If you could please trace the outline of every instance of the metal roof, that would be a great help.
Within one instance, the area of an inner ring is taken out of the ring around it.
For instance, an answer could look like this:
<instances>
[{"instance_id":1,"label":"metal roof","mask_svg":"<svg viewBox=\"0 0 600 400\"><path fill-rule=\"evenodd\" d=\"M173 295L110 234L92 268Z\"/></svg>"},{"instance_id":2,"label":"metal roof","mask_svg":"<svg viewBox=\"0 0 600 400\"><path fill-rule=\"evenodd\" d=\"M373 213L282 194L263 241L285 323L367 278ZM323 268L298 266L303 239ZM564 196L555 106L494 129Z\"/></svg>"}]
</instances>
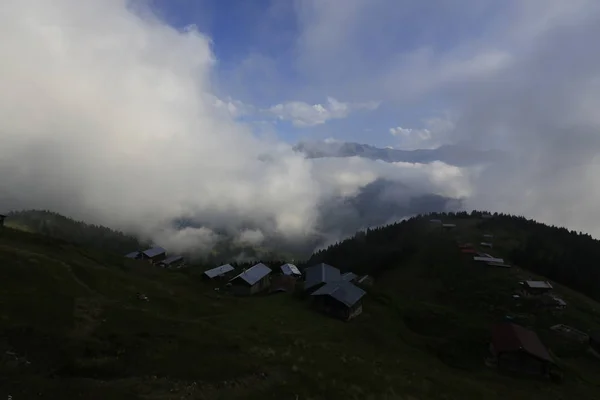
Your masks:
<instances>
[{"instance_id":1,"label":"metal roof","mask_svg":"<svg viewBox=\"0 0 600 400\"><path fill-rule=\"evenodd\" d=\"M348 281L349 282L353 280L359 276L357 275L352 272L348 272L341 275L341 279L344 281Z\"/></svg>"},{"instance_id":2,"label":"metal roof","mask_svg":"<svg viewBox=\"0 0 600 400\"><path fill-rule=\"evenodd\" d=\"M545 289L551 289L553 288L551 284L549 282L543 281L526 281L525 283L528 287L532 288Z\"/></svg>"},{"instance_id":3,"label":"metal roof","mask_svg":"<svg viewBox=\"0 0 600 400\"><path fill-rule=\"evenodd\" d=\"M304 288L307 289L323 283L340 281L341 277L340 270L330 265L323 263L322 263L306 268L305 273L305 279Z\"/></svg>"},{"instance_id":4,"label":"metal roof","mask_svg":"<svg viewBox=\"0 0 600 400\"><path fill-rule=\"evenodd\" d=\"M212 278L225 274L234 270L234 267L229 264L227 264L205 271L204 274L208 276L210 278Z\"/></svg>"},{"instance_id":5,"label":"metal roof","mask_svg":"<svg viewBox=\"0 0 600 400\"><path fill-rule=\"evenodd\" d=\"M166 251L164 248L160 247L154 247L141 252L145 255L150 258L154 257L161 254L166 253Z\"/></svg>"},{"instance_id":6,"label":"metal roof","mask_svg":"<svg viewBox=\"0 0 600 400\"><path fill-rule=\"evenodd\" d=\"M133 259L137 258L140 254L140 252L138 251L134 251L136 252L132 252L125 255L126 258L130 258Z\"/></svg>"},{"instance_id":7,"label":"metal roof","mask_svg":"<svg viewBox=\"0 0 600 400\"><path fill-rule=\"evenodd\" d=\"M169 265L170 264L183 260L183 256L170 256L161 262L161 264Z\"/></svg>"},{"instance_id":8,"label":"metal roof","mask_svg":"<svg viewBox=\"0 0 600 400\"><path fill-rule=\"evenodd\" d=\"M498 353L524 351L533 356L546 361L553 362L551 357L546 348L542 343L536 333L521 326L511 323L502 323L494 326L492 330L492 341L494 348Z\"/></svg>"},{"instance_id":9,"label":"metal roof","mask_svg":"<svg viewBox=\"0 0 600 400\"><path fill-rule=\"evenodd\" d=\"M243 280L249 284L249 285L253 285L271 273L273 271L268 267L261 263L259 263L248 269L230 280L231 281L239 278Z\"/></svg>"},{"instance_id":10,"label":"metal roof","mask_svg":"<svg viewBox=\"0 0 600 400\"><path fill-rule=\"evenodd\" d=\"M286 275L302 275L299 269L293 264L288 263L283 265L280 268L283 274Z\"/></svg>"},{"instance_id":11,"label":"metal roof","mask_svg":"<svg viewBox=\"0 0 600 400\"><path fill-rule=\"evenodd\" d=\"M328 283L312 293L312 296L327 295L350 307L357 303L365 294L366 292L360 288L349 282L341 281L343 282L334 282Z\"/></svg>"},{"instance_id":12,"label":"metal roof","mask_svg":"<svg viewBox=\"0 0 600 400\"><path fill-rule=\"evenodd\" d=\"M480 257L476 256L472 259L474 259L474 261L478 261L498 263L504 263L504 259L500 258L488 257Z\"/></svg>"}]
</instances>

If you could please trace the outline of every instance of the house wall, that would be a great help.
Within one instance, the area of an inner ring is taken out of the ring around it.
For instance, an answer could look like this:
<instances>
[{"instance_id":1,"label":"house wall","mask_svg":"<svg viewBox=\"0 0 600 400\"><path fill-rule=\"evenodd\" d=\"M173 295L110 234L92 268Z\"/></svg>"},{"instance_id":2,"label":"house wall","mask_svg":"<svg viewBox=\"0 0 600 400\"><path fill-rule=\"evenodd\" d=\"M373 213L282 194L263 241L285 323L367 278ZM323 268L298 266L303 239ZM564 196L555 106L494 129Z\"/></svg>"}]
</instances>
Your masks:
<instances>
[{"instance_id":1,"label":"house wall","mask_svg":"<svg viewBox=\"0 0 600 400\"><path fill-rule=\"evenodd\" d=\"M247 296L259 293L267 289L270 285L270 278L271 277L267 276L251 286L244 281L240 279L236 279L232 284L231 290L234 295L243 296Z\"/></svg>"},{"instance_id":2,"label":"house wall","mask_svg":"<svg viewBox=\"0 0 600 400\"><path fill-rule=\"evenodd\" d=\"M324 313L332 316L346 321L351 319L361 314L362 312L362 303L358 302L352 307L347 307L347 306L328 296L322 295L324 296L315 296L313 300L313 304L315 308Z\"/></svg>"}]
</instances>

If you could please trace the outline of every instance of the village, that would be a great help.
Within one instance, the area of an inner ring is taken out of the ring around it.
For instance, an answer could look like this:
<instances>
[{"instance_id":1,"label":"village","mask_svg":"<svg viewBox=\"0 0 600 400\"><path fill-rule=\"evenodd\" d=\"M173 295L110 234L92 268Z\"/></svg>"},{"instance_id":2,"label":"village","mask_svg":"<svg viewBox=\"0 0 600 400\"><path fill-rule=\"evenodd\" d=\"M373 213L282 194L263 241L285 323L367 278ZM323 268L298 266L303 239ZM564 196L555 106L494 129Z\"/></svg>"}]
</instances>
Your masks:
<instances>
[{"instance_id":1,"label":"village","mask_svg":"<svg viewBox=\"0 0 600 400\"><path fill-rule=\"evenodd\" d=\"M247 269L237 270L229 263L202 272L203 280L214 286L214 290L224 295L241 296L271 295L279 293L287 293L298 297L299 301L307 301L308 307L315 311L343 321L349 321L360 316L363 311L363 301L374 281L372 276L360 275L323 263L308 266L302 269L289 262L272 269L261 262ZM562 380L562 373L551 350L546 347L536 332L516 322L513 315L506 315L504 319L490 327L489 355L485 360L486 366L513 373ZM484 268L510 269L514 267L501 258L491 254L494 248L494 233L484 233L478 246L461 239L458 224L446 223L439 219L430 219L431 226L453 236L458 250L466 263L473 263ZM517 309L524 300L536 308L551 309L559 312L568 306L550 282L532 278L516 282L512 299ZM187 266L184 257L177 255L169 256L163 247L155 247L142 251L138 251L127 254L127 258L144 261L162 268L177 269ZM589 347L589 352L600 358L600 332L585 333L578 329L564 324L557 324L548 328L558 335ZM149 300L141 293L139 299ZM492 217L483 214L483 219Z\"/></svg>"}]
</instances>

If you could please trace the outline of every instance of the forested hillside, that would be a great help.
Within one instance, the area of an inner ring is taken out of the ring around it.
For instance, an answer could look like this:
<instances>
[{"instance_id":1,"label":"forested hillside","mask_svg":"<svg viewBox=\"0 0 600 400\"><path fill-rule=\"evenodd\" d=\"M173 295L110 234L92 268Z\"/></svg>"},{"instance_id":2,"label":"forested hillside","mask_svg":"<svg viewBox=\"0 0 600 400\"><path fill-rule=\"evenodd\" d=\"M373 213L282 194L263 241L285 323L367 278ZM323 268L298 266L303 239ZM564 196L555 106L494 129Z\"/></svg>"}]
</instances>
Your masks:
<instances>
[{"instance_id":1,"label":"forested hillside","mask_svg":"<svg viewBox=\"0 0 600 400\"><path fill-rule=\"evenodd\" d=\"M43 210L24 210L26 211L10 212L6 221L6 226L30 232L38 233L69 242L106 251L124 254L140 248L144 246L134 237L112 229L102 226L88 224L80 221L77 221L54 212Z\"/></svg>"},{"instance_id":2,"label":"forested hillside","mask_svg":"<svg viewBox=\"0 0 600 400\"><path fill-rule=\"evenodd\" d=\"M494 213L491 218L482 219L480 211L452 213L435 213L408 220L395 224L358 233L353 237L315 253L308 263L327 262L345 269L378 275L381 270L401 261L419 241L418 232L424 228L423 219L441 219L445 222L455 223L466 229L463 234L464 238L475 241L482 241L480 233L487 232L494 234L494 252L522 268L545 276L600 301L600 266L594 261L600 259L600 242L587 234L553 226L549 226L523 217Z\"/></svg>"}]
</instances>

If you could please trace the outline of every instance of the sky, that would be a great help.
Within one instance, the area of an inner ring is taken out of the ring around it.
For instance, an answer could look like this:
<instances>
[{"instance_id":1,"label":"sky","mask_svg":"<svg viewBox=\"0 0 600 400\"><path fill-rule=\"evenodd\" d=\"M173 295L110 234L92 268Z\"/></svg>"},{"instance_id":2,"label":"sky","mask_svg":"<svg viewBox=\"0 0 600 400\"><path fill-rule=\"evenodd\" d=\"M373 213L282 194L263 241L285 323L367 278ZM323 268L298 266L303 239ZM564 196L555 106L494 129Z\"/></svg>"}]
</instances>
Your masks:
<instances>
[{"instance_id":1,"label":"sky","mask_svg":"<svg viewBox=\"0 0 600 400\"><path fill-rule=\"evenodd\" d=\"M4 0L0 6L0 143L0 207L6 210L29 207L51 209L67 215L137 233L179 250L194 247L210 249L222 231L257 241L272 234L295 240L320 233L323 210L355 197L378 180L393 181L404 189L392 191L398 204L428 194L463 199L464 207L515 213L600 236L600 188L598 182L600 143L600 55L596 38L600 36L600 3L594 0L403 0L89 0ZM505 151L505 160L490 165L464 168L438 162L429 164L385 163L357 158L308 160L291 150L295 142L316 140L350 141L398 149L430 149L449 144ZM169 227L169 221L182 217L198 219L202 226L179 231Z\"/></svg>"}]
</instances>

